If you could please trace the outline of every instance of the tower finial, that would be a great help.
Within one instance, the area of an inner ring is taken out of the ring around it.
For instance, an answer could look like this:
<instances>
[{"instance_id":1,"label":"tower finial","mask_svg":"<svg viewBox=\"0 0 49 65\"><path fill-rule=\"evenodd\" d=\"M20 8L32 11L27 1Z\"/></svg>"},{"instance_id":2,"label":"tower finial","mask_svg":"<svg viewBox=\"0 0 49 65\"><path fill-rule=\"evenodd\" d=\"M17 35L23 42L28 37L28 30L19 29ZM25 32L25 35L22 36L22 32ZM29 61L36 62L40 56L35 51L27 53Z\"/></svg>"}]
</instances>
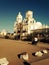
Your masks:
<instances>
[{"instance_id":1,"label":"tower finial","mask_svg":"<svg viewBox=\"0 0 49 65\"><path fill-rule=\"evenodd\" d=\"M19 14L20 15L21 15L20 11Z\"/></svg>"}]
</instances>

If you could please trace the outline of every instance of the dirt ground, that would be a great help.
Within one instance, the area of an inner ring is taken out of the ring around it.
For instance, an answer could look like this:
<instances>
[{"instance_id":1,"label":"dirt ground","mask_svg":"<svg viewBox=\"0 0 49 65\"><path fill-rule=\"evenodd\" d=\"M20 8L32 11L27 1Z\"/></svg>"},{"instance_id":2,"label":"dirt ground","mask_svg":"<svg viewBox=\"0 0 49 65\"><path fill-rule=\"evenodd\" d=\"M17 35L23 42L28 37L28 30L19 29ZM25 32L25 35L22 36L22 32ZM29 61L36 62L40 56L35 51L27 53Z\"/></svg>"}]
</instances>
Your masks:
<instances>
[{"instance_id":1,"label":"dirt ground","mask_svg":"<svg viewBox=\"0 0 49 65\"><path fill-rule=\"evenodd\" d=\"M45 43L45 44L41 42L37 42L39 43L36 45L32 45L31 42L22 41L18 40L14 40L4 39L0 39L0 59L3 58L8 58L6 59L10 62L9 63L8 65L49 65L49 44ZM24 60L19 58L18 55L24 52L27 52L29 55L29 61L28 59L27 63L23 63L26 62ZM48 51L48 53L43 55L42 57L36 57L32 54L35 53L37 51L42 51L43 49L47 49Z\"/></svg>"}]
</instances>

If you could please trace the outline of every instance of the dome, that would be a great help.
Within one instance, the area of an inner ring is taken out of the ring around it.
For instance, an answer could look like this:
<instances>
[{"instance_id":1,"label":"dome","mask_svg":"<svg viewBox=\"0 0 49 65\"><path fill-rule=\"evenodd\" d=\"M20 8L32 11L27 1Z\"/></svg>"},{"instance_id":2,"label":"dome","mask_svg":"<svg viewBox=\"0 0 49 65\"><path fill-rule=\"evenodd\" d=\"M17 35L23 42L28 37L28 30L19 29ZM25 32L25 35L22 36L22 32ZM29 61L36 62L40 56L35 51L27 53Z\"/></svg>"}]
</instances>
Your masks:
<instances>
[{"instance_id":1,"label":"dome","mask_svg":"<svg viewBox=\"0 0 49 65\"><path fill-rule=\"evenodd\" d=\"M27 11L26 14L26 18L32 18L33 16L33 12L31 11Z\"/></svg>"},{"instance_id":2,"label":"dome","mask_svg":"<svg viewBox=\"0 0 49 65\"><path fill-rule=\"evenodd\" d=\"M27 14L32 14L34 12L30 11L27 11Z\"/></svg>"},{"instance_id":3,"label":"dome","mask_svg":"<svg viewBox=\"0 0 49 65\"><path fill-rule=\"evenodd\" d=\"M35 23L39 26L42 26L42 23L40 22Z\"/></svg>"},{"instance_id":4,"label":"dome","mask_svg":"<svg viewBox=\"0 0 49 65\"><path fill-rule=\"evenodd\" d=\"M35 25L35 29L40 29L42 26L41 22L36 22Z\"/></svg>"}]
</instances>

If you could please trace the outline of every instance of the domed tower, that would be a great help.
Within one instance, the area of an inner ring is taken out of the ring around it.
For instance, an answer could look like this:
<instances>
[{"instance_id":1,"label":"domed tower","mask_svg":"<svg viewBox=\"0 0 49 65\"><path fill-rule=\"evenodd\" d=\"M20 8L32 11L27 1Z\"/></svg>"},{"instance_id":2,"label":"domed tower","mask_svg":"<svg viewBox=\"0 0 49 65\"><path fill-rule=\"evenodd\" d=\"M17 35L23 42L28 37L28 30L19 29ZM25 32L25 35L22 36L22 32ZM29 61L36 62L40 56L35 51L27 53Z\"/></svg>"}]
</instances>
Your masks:
<instances>
[{"instance_id":1,"label":"domed tower","mask_svg":"<svg viewBox=\"0 0 49 65\"><path fill-rule=\"evenodd\" d=\"M34 18L33 17L33 12L31 11L27 11L26 14L27 23L30 24L34 24L36 22Z\"/></svg>"},{"instance_id":2,"label":"domed tower","mask_svg":"<svg viewBox=\"0 0 49 65\"><path fill-rule=\"evenodd\" d=\"M33 12L31 11L27 11L26 14L26 18L28 18L28 19L33 17Z\"/></svg>"},{"instance_id":3,"label":"domed tower","mask_svg":"<svg viewBox=\"0 0 49 65\"><path fill-rule=\"evenodd\" d=\"M28 25L27 26L27 30L29 35L31 32L31 30L33 30L34 25L36 22L36 21L33 17L33 12L31 11L27 11L26 14L26 21Z\"/></svg>"}]
</instances>

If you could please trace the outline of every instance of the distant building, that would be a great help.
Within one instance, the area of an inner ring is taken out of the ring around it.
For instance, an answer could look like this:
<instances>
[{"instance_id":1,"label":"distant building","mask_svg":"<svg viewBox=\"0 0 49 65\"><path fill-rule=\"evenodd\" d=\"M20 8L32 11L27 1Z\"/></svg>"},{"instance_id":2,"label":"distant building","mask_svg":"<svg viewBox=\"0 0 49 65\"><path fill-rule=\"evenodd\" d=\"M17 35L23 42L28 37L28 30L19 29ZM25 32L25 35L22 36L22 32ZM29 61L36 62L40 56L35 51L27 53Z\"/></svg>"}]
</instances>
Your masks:
<instances>
[{"instance_id":1,"label":"distant building","mask_svg":"<svg viewBox=\"0 0 49 65\"><path fill-rule=\"evenodd\" d=\"M3 29L0 34L3 36L6 36L7 35L7 31L4 29Z\"/></svg>"},{"instance_id":2,"label":"distant building","mask_svg":"<svg viewBox=\"0 0 49 65\"><path fill-rule=\"evenodd\" d=\"M39 22L35 22L37 21L33 18L33 12L31 11L27 11L26 14L25 18L23 20L23 17L19 11L17 18L16 16L16 22L14 24L14 33L19 34L19 36L22 32L23 35L32 33L33 31L33 30L47 28L45 27L49 27L49 26L45 25L45 26L41 24L43 23Z\"/></svg>"}]
</instances>

